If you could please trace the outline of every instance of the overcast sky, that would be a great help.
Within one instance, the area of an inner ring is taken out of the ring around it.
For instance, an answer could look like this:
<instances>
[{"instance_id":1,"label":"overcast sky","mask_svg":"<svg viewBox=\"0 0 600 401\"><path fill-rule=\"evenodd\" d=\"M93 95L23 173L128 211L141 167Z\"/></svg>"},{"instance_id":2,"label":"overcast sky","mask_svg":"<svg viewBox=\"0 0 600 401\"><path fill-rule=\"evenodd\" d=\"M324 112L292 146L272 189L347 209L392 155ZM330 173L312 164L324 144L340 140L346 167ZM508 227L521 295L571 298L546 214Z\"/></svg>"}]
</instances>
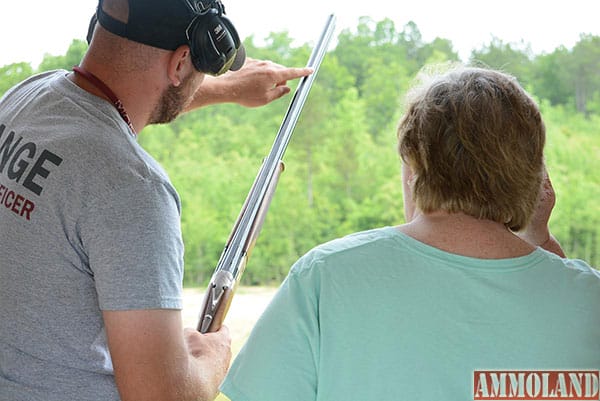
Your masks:
<instances>
[{"instance_id":1,"label":"overcast sky","mask_svg":"<svg viewBox=\"0 0 600 401\"><path fill-rule=\"evenodd\" d=\"M243 38L253 34L258 44L268 33L286 31L299 43L315 42L329 14L334 13L337 18L337 33L346 28L355 29L359 16L368 16L377 21L387 17L394 21L398 30L411 20L416 23L425 41L430 41L438 36L451 40L464 61L473 48L479 48L495 36L506 42L528 42L535 53L550 52L560 45L571 47L577 42L581 33L588 33L600 36L600 0L573 0L560 2L541 0L508 0L498 1L474 0L414 0L410 1L394 0L305 0L300 2L281 0L224 0L227 13ZM0 8L0 35L1 41L0 66L15 62L25 61L37 66L45 54L64 55L73 38L84 39L89 19L97 5L97 0L40 0L18 1L2 1Z\"/></svg>"}]
</instances>

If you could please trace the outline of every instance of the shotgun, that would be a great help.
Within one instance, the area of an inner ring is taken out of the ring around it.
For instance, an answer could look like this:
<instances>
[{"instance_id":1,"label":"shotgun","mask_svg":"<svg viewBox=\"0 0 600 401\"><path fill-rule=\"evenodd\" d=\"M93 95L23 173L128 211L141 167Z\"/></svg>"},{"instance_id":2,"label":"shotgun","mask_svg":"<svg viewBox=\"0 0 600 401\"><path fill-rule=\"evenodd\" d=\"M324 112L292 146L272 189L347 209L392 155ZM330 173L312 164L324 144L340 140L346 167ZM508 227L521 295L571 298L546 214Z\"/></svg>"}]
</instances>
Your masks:
<instances>
[{"instance_id":1,"label":"shotgun","mask_svg":"<svg viewBox=\"0 0 600 401\"><path fill-rule=\"evenodd\" d=\"M233 227L205 293L197 327L198 331L202 333L217 331L221 326L231 303L234 293L247 264L251 252L254 246L273 196L281 173L285 169L282 159L297 121L333 34L336 18L332 13L328 18L324 29L310 56L307 66L313 69L313 73L301 78L273 144L270 152L263 162Z\"/></svg>"}]
</instances>

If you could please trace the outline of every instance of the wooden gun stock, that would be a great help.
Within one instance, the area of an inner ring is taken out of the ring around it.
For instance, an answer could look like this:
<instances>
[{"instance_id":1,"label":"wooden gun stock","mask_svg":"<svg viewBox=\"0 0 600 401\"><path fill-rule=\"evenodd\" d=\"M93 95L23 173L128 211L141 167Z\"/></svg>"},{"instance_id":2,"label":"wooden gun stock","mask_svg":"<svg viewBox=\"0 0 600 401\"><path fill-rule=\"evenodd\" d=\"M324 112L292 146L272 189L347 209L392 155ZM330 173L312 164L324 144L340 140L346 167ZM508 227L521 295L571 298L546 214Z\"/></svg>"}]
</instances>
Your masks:
<instances>
[{"instance_id":1,"label":"wooden gun stock","mask_svg":"<svg viewBox=\"0 0 600 401\"><path fill-rule=\"evenodd\" d=\"M258 173L236 221L206 291L200 313L197 330L203 333L217 331L221 326L229 308L235 291L247 264L251 252L262 227L269 206L273 197L280 175L284 168L282 160L286 148L290 140L292 133L333 34L335 23L335 15L330 15L321 36L310 57L307 66L313 68L313 73L301 79L295 92L269 154L265 159Z\"/></svg>"}]
</instances>

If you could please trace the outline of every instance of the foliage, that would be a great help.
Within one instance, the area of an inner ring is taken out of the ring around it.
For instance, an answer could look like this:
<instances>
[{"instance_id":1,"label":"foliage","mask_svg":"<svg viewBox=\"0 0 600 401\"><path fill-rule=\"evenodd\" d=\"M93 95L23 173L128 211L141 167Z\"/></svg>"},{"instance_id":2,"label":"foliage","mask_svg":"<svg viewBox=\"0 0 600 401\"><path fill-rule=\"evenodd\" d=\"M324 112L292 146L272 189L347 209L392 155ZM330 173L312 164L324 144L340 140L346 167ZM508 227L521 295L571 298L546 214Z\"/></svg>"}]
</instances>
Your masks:
<instances>
[{"instance_id":1,"label":"foliage","mask_svg":"<svg viewBox=\"0 0 600 401\"><path fill-rule=\"evenodd\" d=\"M567 108L543 105L542 110L548 130L548 141L546 149L547 162L557 196L557 203L550 222L554 235L558 238L568 255L581 258L590 262L596 267L600 267L600 205L597 201L600 197L600 114L587 118Z\"/></svg>"},{"instance_id":2,"label":"foliage","mask_svg":"<svg viewBox=\"0 0 600 401\"><path fill-rule=\"evenodd\" d=\"M0 68L0 95L4 93L14 85L32 75L33 70L29 64L25 63L14 63Z\"/></svg>"},{"instance_id":3,"label":"foliage","mask_svg":"<svg viewBox=\"0 0 600 401\"><path fill-rule=\"evenodd\" d=\"M424 42L416 24L410 22L399 31L389 19L376 22L364 16L355 31L345 30L339 35L336 46L325 58L284 159L286 166L243 279L244 285L279 283L293 262L302 254L319 243L356 231L404 222L398 158L395 149L395 128L401 112L401 99L418 70L426 63L459 60L450 40L437 38L430 43ZM182 199L182 227L186 250L186 285L204 284L211 275L233 224L263 159L267 155L289 101L288 97L260 108L249 109L229 104L210 107L181 117L170 125L148 126L140 136L140 142L167 170ZM569 256L583 258L596 266L600 265L600 185L600 44L597 37L583 35L573 49L559 48L550 54L533 55L526 44L509 44L495 38L487 45L472 52L472 60L511 72L539 99L548 130L547 162L557 193L557 205L551 221L552 230ZM294 48L288 33L271 33L262 47L255 46L253 36L244 40L247 52L256 58L270 59L285 65L303 65L311 52L307 44ZM37 71L25 64L14 64L0 68L0 93L34 72L69 67L79 62L87 46L75 40L64 57L47 55Z\"/></svg>"},{"instance_id":4,"label":"foliage","mask_svg":"<svg viewBox=\"0 0 600 401\"><path fill-rule=\"evenodd\" d=\"M39 67L39 71L46 71L58 69L65 69L70 70L75 65L79 64L87 48L87 45L85 41L75 39L72 42L64 56L55 56L48 54L45 55Z\"/></svg>"},{"instance_id":5,"label":"foliage","mask_svg":"<svg viewBox=\"0 0 600 401\"><path fill-rule=\"evenodd\" d=\"M470 63L475 64L481 64L488 67L501 70L509 73L519 78L522 84L526 86L530 80L529 74L531 70L531 51L529 47L523 43L519 44L509 43L505 43L499 38L493 37L489 44L478 50L473 50L471 54Z\"/></svg>"}]
</instances>

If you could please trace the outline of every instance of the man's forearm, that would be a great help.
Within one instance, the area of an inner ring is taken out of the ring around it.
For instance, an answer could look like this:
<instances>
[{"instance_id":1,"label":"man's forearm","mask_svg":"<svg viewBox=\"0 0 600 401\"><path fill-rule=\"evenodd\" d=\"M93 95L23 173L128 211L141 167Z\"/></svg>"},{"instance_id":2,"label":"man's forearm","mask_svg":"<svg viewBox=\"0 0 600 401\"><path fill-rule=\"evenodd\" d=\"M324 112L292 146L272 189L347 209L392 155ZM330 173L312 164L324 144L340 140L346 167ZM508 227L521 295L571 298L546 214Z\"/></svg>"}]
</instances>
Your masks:
<instances>
[{"instance_id":1,"label":"man's forearm","mask_svg":"<svg viewBox=\"0 0 600 401\"><path fill-rule=\"evenodd\" d=\"M195 94L191 102L185 110L187 112L203 107L215 104L233 102L233 96L237 96L230 88L225 79L221 78L217 78L210 76L205 76L204 80Z\"/></svg>"}]
</instances>

